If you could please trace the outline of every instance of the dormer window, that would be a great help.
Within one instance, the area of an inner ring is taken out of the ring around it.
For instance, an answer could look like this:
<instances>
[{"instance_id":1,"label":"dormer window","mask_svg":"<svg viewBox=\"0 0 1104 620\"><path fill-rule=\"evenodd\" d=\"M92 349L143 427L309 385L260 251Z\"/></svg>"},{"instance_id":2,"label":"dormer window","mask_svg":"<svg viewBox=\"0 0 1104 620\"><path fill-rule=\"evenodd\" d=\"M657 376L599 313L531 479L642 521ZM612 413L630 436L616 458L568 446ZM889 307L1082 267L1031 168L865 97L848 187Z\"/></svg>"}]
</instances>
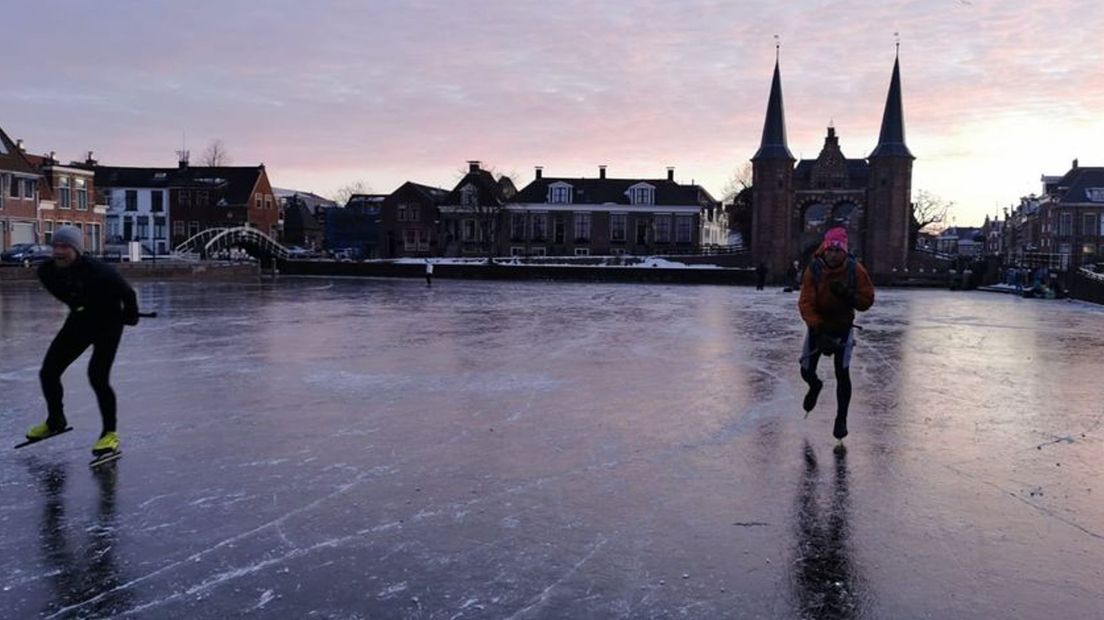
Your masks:
<instances>
[{"instance_id":1,"label":"dormer window","mask_svg":"<svg viewBox=\"0 0 1104 620\"><path fill-rule=\"evenodd\" d=\"M1104 202L1104 187L1099 188L1085 188L1086 196L1090 202Z\"/></svg>"},{"instance_id":2,"label":"dormer window","mask_svg":"<svg viewBox=\"0 0 1104 620\"><path fill-rule=\"evenodd\" d=\"M548 191L547 202L553 204L572 204L572 186L566 183L554 183L549 186Z\"/></svg>"},{"instance_id":3,"label":"dormer window","mask_svg":"<svg viewBox=\"0 0 1104 620\"><path fill-rule=\"evenodd\" d=\"M468 185L461 189L461 205L467 207L474 207L478 205L478 195L475 187L471 185Z\"/></svg>"},{"instance_id":4,"label":"dormer window","mask_svg":"<svg viewBox=\"0 0 1104 620\"><path fill-rule=\"evenodd\" d=\"M630 199L630 203L634 205L651 205L655 204L654 195L654 187L645 183L640 183L629 188L627 193Z\"/></svg>"}]
</instances>

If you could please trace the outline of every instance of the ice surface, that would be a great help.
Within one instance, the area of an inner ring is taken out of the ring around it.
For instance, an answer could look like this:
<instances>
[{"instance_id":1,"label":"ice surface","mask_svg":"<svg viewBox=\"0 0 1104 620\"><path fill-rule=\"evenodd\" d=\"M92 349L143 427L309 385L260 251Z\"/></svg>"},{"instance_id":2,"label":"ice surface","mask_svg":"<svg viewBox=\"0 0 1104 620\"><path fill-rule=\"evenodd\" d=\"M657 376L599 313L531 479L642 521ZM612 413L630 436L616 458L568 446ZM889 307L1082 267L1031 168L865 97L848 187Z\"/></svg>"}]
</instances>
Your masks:
<instances>
[{"instance_id":1,"label":"ice surface","mask_svg":"<svg viewBox=\"0 0 1104 620\"><path fill-rule=\"evenodd\" d=\"M0 615L7 617L367 617L378 618L695 617L1100 617L1104 611L1104 491L1099 482L1104 433L1102 308L1075 302L1028 300L1004 294L880 290L874 309L862 316L852 371L855 388L846 452L833 452L834 379L828 378L817 409L804 421L797 363L802 338L794 295L748 288L454 281L286 279L267 285L141 284L142 309L161 313L126 333L112 377L119 400L123 459L94 472L86 466L100 424L81 358L65 377L68 419L76 431L27 449L0 451ZM58 304L31 284L0 287L0 420L11 445L44 414L36 370L63 315Z\"/></svg>"}]
</instances>

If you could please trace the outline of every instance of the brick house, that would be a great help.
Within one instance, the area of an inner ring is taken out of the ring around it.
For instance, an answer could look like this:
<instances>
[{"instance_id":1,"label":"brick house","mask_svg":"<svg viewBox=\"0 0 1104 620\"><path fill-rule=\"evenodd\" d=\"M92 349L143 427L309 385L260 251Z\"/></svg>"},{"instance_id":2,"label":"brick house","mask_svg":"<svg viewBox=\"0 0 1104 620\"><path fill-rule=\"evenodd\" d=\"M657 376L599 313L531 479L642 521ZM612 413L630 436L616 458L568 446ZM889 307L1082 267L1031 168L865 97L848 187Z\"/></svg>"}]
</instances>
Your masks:
<instances>
[{"instance_id":1,"label":"brick house","mask_svg":"<svg viewBox=\"0 0 1104 620\"><path fill-rule=\"evenodd\" d=\"M23 153L22 143L12 141L4 131L0 128L0 252L18 244L39 242L39 235L37 230L39 191L39 174L26 159Z\"/></svg>"},{"instance_id":2,"label":"brick house","mask_svg":"<svg viewBox=\"0 0 1104 620\"><path fill-rule=\"evenodd\" d=\"M438 256L443 249L440 244L441 224L439 208L446 200L451 192L444 189L411 182L406 182L386 197L382 203L380 213L380 249L383 258Z\"/></svg>"},{"instance_id":3,"label":"brick house","mask_svg":"<svg viewBox=\"0 0 1104 620\"><path fill-rule=\"evenodd\" d=\"M608 178L605 166L600 166L598 178L546 177L540 167L536 168L534 180L519 191L506 207L499 249L499 255L577 255L671 254L695 250L700 246L704 234L717 241L727 235L727 220L720 203L703 188L695 184L679 184L674 180L674 168L668 168L666 179Z\"/></svg>"},{"instance_id":4,"label":"brick house","mask_svg":"<svg viewBox=\"0 0 1104 620\"><path fill-rule=\"evenodd\" d=\"M107 209L96 190L94 174L91 168L94 163L90 152L85 162L75 162L62 166L52 153L44 156L25 155L26 159L40 175L38 218L39 242L49 243L56 228L65 225L72 225L83 231L85 251L94 254L102 254L105 240L104 235Z\"/></svg>"}]
</instances>

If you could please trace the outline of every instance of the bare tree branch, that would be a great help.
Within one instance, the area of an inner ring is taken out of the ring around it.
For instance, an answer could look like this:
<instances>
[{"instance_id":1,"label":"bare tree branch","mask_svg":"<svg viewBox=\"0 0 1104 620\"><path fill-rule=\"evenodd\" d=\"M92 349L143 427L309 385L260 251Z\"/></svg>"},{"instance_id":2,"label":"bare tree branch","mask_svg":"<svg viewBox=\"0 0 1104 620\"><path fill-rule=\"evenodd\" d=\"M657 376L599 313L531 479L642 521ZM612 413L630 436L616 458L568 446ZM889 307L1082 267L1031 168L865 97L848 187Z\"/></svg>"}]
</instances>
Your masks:
<instances>
[{"instance_id":1,"label":"bare tree branch","mask_svg":"<svg viewBox=\"0 0 1104 620\"><path fill-rule=\"evenodd\" d=\"M930 227L934 228L946 220L949 209L955 204L925 190L918 190L912 205L910 228L910 248L915 249L921 232Z\"/></svg>"},{"instance_id":2,"label":"bare tree branch","mask_svg":"<svg viewBox=\"0 0 1104 620\"><path fill-rule=\"evenodd\" d=\"M735 169L723 188L722 193L722 202L731 202L740 192L751 187L753 179L752 170L752 166L750 162L746 162Z\"/></svg>"},{"instance_id":3,"label":"bare tree branch","mask_svg":"<svg viewBox=\"0 0 1104 620\"><path fill-rule=\"evenodd\" d=\"M362 180L358 180L347 184L339 188L330 194L329 198L335 202L339 207L344 207L352 196L358 194L368 194L372 191L369 185Z\"/></svg>"},{"instance_id":4,"label":"bare tree branch","mask_svg":"<svg viewBox=\"0 0 1104 620\"><path fill-rule=\"evenodd\" d=\"M202 160L202 165L210 167L217 167L230 165L231 161L229 154L222 140L216 138L209 143L204 153Z\"/></svg>"}]
</instances>

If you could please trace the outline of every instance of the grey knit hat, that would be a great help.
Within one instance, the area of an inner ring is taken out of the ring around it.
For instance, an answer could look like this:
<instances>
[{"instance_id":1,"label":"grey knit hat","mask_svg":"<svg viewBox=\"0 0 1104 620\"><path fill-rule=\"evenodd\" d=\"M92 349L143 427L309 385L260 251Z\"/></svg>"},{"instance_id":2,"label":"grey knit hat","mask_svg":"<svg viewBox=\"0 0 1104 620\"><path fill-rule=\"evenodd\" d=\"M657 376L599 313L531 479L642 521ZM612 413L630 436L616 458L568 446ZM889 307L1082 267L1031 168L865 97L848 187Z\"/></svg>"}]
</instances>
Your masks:
<instances>
[{"instance_id":1,"label":"grey knit hat","mask_svg":"<svg viewBox=\"0 0 1104 620\"><path fill-rule=\"evenodd\" d=\"M60 227L54 231L51 241L52 246L61 244L70 246L79 253L83 253L83 235L81 230L70 225Z\"/></svg>"}]
</instances>

